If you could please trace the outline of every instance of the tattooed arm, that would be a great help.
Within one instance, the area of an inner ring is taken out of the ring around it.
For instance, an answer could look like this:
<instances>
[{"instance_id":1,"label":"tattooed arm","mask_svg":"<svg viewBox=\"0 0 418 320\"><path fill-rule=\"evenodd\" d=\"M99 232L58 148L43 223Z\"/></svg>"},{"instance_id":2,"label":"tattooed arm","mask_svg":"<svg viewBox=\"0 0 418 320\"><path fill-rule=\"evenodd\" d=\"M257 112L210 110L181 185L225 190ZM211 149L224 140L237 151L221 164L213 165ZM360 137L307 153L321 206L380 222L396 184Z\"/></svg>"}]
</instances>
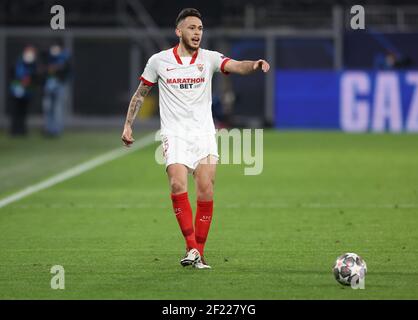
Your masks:
<instances>
[{"instance_id":1,"label":"tattooed arm","mask_svg":"<svg viewBox=\"0 0 418 320\"><path fill-rule=\"evenodd\" d=\"M147 94L148 94L152 87L145 84L141 81L140 85L131 99L127 113L126 119L122 136L122 140L125 146L129 146L135 141L132 136L132 125L140 108L142 105Z\"/></svg>"}]
</instances>

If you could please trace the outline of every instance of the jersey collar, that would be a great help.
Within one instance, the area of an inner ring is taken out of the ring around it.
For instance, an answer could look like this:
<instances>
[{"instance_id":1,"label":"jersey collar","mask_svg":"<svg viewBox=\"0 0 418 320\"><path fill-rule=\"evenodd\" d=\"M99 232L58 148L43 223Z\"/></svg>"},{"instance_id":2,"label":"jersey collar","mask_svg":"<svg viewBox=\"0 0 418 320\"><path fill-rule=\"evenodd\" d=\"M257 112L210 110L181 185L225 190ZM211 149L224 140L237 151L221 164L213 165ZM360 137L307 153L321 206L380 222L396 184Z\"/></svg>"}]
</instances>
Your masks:
<instances>
[{"instance_id":1,"label":"jersey collar","mask_svg":"<svg viewBox=\"0 0 418 320\"><path fill-rule=\"evenodd\" d=\"M178 64L183 64L181 59L177 52L178 48L179 45L176 45L173 49L173 53ZM190 64L194 64L198 55L199 48L194 54L191 59Z\"/></svg>"}]
</instances>

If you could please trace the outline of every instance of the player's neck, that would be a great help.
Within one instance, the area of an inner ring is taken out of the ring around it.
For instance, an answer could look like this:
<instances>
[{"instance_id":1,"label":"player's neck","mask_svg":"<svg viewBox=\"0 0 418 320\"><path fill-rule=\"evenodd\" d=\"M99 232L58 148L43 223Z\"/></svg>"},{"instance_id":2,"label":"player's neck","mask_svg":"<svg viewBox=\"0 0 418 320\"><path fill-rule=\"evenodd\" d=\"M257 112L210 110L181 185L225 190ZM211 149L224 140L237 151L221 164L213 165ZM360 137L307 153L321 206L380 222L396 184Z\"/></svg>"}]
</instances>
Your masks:
<instances>
[{"instance_id":1,"label":"player's neck","mask_svg":"<svg viewBox=\"0 0 418 320\"><path fill-rule=\"evenodd\" d=\"M198 49L188 49L184 46L182 42L180 42L178 47L177 50L179 56L182 57L191 57L195 54Z\"/></svg>"}]
</instances>

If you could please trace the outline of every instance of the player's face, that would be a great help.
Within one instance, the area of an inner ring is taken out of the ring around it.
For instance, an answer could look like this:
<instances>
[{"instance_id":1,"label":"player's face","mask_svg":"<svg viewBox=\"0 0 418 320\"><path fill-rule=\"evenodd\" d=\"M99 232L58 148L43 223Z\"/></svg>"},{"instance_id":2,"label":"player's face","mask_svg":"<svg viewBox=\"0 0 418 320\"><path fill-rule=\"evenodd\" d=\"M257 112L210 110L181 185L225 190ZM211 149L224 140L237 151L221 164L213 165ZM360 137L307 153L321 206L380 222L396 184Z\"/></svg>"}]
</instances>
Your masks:
<instances>
[{"instance_id":1,"label":"player's face","mask_svg":"<svg viewBox=\"0 0 418 320\"><path fill-rule=\"evenodd\" d=\"M177 35L180 37L184 45L187 49L196 50L199 48L203 32L203 28L202 21L196 17L191 16L185 18L178 26L176 30Z\"/></svg>"}]
</instances>

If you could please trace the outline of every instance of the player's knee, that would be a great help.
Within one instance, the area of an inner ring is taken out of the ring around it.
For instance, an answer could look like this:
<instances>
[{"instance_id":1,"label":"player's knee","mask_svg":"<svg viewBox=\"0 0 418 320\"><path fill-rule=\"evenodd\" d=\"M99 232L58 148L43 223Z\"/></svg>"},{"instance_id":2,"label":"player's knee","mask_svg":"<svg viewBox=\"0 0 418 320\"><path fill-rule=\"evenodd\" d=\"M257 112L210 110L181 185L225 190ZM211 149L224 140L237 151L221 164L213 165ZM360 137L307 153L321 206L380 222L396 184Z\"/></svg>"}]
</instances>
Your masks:
<instances>
[{"instance_id":1,"label":"player's knee","mask_svg":"<svg viewBox=\"0 0 418 320\"><path fill-rule=\"evenodd\" d=\"M214 187L213 189L214 182L210 181L210 182L203 184L199 185L197 189L197 198L204 201L207 200L211 200L213 199L214 191Z\"/></svg>"},{"instance_id":2,"label":"player's knee","mask_svg":"<svg viewBox=\"0 0 418 320\"><path fill-rule=\"evenodd\" d=\"M174 178L170 180L170 183L171 193L175 194L187 192L186 183L177 179Z\"/></svg>"}]
</instances>

